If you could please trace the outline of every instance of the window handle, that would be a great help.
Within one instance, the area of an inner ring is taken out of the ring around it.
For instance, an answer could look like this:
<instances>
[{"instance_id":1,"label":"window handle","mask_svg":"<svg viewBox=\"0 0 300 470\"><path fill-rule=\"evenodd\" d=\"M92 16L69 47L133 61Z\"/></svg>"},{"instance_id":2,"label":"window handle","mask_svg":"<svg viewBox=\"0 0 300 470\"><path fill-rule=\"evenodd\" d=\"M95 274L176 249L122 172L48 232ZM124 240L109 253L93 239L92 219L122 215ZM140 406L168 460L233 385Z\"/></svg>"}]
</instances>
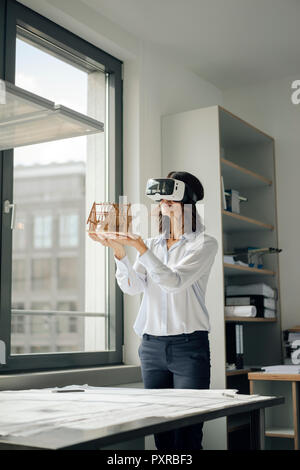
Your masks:
<instances>
[{"instance_id":1,"label":"window handle","mask_svg":"<svg viewBox=\"0 0 300 470\"><path fill-rule=\"evenodd\" d=\"M11 230L13 230L15 225L15 212L16 204L12 203L11 204L9 200L5 200L4 203L4 212L5 214L9 214L10 210L12 210L11 219Z\"/></svg>"},{"instance_id":2,"label":"window handle","mask_svg":"<svg viewBox=\"0 0 300 470\"><path fill-rule=\"evenodd\" d=\"M6 363L6 346L4 341L0 340L0 365L5 365Z\"/></svg>"}]
</instances>

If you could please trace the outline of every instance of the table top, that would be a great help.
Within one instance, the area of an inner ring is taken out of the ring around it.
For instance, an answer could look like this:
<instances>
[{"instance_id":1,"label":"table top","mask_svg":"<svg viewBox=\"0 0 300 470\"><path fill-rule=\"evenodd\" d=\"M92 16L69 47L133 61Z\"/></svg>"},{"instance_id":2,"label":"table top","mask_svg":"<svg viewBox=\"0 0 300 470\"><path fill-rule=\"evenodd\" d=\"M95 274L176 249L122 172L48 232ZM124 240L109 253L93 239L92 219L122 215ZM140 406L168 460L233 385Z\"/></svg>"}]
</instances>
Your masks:
<instances>
[{"instance_id":1,"label":"table top","mask_svg":"<svg viewBox=\"0 0 300 470\"><path fill-rule=\"evenodd\" d=\"M291 381L295 382L300 381L300 374L287 374L275 373L255 372L250 372L252 373L248 373L248 378L249 380L272 381Z\"/></svg>"},{"instance_id":2,"label":"table top","mask_svg":"<svg viewBox=\"0 0 300 470\"><path fill-rule=\"evenodd\" d=\"M48 430L42 430L35 434L27 435L9 435L0 437L0 449L51 449L55 450L62 449L96 449L123 441L134 439L154 433L167 431L181 427L236 414L255 411L264 408L281 404L285 401L283 397L266 397L260 396L256 397L242 396L238 398L225 398L221 405L214 402L210 405L206 403L202 408L201 394L202 390L176 390L172 389L158 390L132 389L120 388L115 396L128 398L132 393L136 393L136 400L144 403L153 401L164 406L164 400L172 401L172 397L181 400L182 411L165 415L147 416L130 421L121 422L117 424L103 425L92 429L86 428L73 428L63 424ZM52 401L61 405L67 394L66 403L72 401L80 412L81 397L85 396L87 400L89 395L81 393L53 394ZM199 392L199 409L182 405L182 398L186 395L186 401L192 403L191 397L196 398ZM1 395L11 393L11 397L18 396L16 392L1 392ZM125 401L124 412L130 410L130 404ZM20 391L19 402L25 394ZM42 405L43 410L46 404L51 402L46 401ZM30 400L30 396L26 395L25 399ZM32 405L37 404L31 400ZM57 396L59 402L55 401ZM115 389L111 389L113 394ZM48 409L44 411L52 411Z\"/></svg>"}]
</instances>

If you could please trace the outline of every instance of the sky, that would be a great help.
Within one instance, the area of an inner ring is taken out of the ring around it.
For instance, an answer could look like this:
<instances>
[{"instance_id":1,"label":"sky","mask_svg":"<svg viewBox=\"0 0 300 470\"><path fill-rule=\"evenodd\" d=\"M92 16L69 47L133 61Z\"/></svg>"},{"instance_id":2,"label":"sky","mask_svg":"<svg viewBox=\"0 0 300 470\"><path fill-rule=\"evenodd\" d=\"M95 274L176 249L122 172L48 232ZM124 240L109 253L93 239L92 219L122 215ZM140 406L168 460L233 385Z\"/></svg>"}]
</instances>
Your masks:
<instances>
[{"instance_id":1,"label":"sky","mask_svg":"<svg viewBox=\"0 0 300 470\"><path fill-rule=\"evenodd\" d=\"M57 104L61 104L87 115L87 94L88 74L41 50L30 45L21 39L17 39L16 54L16 85L29 91L53 101ZM48 164L53 162L86 161L86 136L79 137L40 144L15 148L14 153L14 165L19 165Z\"/></svg>"}]
</instances>

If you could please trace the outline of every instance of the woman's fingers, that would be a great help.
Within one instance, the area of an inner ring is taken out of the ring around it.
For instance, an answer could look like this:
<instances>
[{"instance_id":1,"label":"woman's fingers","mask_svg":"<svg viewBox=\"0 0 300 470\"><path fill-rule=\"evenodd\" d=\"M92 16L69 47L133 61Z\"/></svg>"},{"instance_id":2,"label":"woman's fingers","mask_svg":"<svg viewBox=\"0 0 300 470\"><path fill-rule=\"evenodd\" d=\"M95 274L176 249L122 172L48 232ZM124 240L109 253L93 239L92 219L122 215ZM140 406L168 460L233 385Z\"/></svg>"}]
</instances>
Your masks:
<instances>
[{"instance_id":1,"label":"woman's fingers","mask_svg":"<svg viewBox=\"0 0 300 470\"><path fill-rule=\"evenodd\" d=\"M122 245L125 246L135 246L137 242L137 240L141 237L135 236L130 236L119 234L121 235L117 235L117 242Z\"/></svg>"},{"instance_id":2,"label":"woman's fingers","mask_svg":"<svg viewBox=\"0 0 300 470\"><path fill-rule=\"evenodd\" d=\"M96 235L92 233L88 233L89 236L92 240L97 241L98 241Z\"/></svg>"},{"instance_id":3,"label":"woman's fingers","mask_svg":"<svg viewBox=\"0 0 300 470\"><path fill-rule=\"evenodd\" d=\"M118 249L122 246L134 246L136 242L140 237L137 235L127 235L126 233L122 234L101 232L101 233L94 234L96 233L89 233L90 238L101 243L104 246L109 246L109 247Z\"/></svg>"},{"instance_id":4,"label":"woman's fingers","mask_svg":"<svg viewBox=\"0 0 300 470\"><path fill-rule=\"evenodd\" d=\"M125 236L119 235L118 235L116 240L117 242L118 243L124 246L128 245L132 245L132 244L134 240L131 238Z\"/></svg>"},{"instance_id":5,"label":"woman's fingers","mask_svg":"<svg viewBox=\"0 0 300 470\"><path fill-rule=\"evenodd\" d=\"M101 236L102 235L97 235L100 243L104 246L110 246L110 242L109 244L110 241L106 238Z\"/></svg>"},{"instance_id":6,"label":"woman's fingers","mask_svg":"<svg viewBox=\"0 0 300 470\"><path fill-rule=\"evenodd\" d=\"M97 234L94 233L90 233L88 234L91 239L102 244L104 246L109 246L107 245L107 241L106 239L101 237Z\"/></svg>"}]
</instances>

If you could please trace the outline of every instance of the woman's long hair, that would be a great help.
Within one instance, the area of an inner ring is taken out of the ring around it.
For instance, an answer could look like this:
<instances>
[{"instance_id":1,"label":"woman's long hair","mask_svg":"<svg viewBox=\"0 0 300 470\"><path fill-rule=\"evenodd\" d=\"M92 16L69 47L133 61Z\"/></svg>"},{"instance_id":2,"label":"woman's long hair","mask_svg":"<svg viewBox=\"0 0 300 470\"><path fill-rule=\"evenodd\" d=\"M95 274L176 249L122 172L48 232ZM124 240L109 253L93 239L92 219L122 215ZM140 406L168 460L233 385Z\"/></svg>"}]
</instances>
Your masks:
<instances>
[{"instance_id":1,"label":"woman's long hair","mask_svg":"<svg viewBox=\"0 0 300 470\"><path fill-rule=\"evenodd\" d=\"M187 232L194 232L203 228L204 227L200 216L196 208L196 204L192 199L186 203L180 202L181 206L182 216L182 233ZM198 198L197 201L203 200L204 196L204 189L200 181L193 175L187 172L181 172L171 171L167 176L168 178L172 178L180 180L187 184L192 191L196 194ZM170 232L170 220L168 216L163 216L159 206L158 215L159 233L166 233L168 238ZM191 216L187 213L191 210L192 212Z\"/></svg>"}]
</instances>

